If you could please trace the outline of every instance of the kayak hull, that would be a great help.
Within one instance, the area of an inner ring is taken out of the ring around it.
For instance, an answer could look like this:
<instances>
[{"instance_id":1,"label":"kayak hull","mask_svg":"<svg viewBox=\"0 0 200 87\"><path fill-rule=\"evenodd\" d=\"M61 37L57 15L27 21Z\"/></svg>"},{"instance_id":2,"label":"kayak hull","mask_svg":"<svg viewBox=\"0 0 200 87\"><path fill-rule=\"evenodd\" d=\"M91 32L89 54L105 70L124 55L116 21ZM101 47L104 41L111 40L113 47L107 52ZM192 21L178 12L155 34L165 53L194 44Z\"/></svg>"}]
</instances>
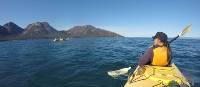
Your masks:
<instances>
[{"instance_id":1,"label":"kayak hull","mask_svg":"<svg viewBox=\"0 0 200 87\"><path fill-rule=\"evenodd\" d=\"M180 71L176 66L175 64L170 65L172 66L166 67L155 66L145 65L144 68L144 72L142 74L138 74L139 65L136 69L131 76L129 76L128 80L124 87L155 87L172 86L191 87L189 83L182 73Z\"/></svg>"}]
</instances>

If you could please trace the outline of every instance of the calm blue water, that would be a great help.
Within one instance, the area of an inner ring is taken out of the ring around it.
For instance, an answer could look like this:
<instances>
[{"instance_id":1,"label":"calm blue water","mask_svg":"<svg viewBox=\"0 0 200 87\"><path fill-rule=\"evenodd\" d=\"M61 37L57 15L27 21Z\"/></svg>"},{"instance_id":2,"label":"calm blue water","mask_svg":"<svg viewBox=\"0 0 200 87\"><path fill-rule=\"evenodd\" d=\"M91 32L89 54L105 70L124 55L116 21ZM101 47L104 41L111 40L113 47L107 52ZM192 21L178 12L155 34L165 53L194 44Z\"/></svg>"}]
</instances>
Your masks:
<instances>
[{"instance_id":1,"label":"calm blue water","mask_svg":"<svg viewBox=\"0 0 200 87\"><path fill-rule=\"evenodd\" d=\"M151 38L76 38L68 41L62 42L56 42L56 43L51 40L22 40L6 41L0 42L0 87L123 87L126 81L118 79L113 79L107 75L107 71L114 70L129 66L138 63L138 56L143 52L150 46L152 42ZM173 54L174 60L176 64L183 72L194 80L196 86L200 86L200 39L179 39L172 44Z\"/></svg>"}]
</instances>

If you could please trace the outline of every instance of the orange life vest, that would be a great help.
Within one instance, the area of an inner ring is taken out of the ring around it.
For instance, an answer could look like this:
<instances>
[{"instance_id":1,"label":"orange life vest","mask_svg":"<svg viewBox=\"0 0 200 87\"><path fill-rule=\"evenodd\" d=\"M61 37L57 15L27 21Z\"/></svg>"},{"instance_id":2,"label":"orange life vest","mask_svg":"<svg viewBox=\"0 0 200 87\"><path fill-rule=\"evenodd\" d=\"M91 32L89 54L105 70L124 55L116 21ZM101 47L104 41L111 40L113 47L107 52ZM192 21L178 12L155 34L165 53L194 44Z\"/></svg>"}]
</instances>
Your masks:
<instances>
[{"instance_id":1,"label":"orange life vest","mask_svg":"<svg viewBox=\"0 0 200 87\"><path fill-rule=\"evenodd\" d=\"M158 47L153 49L153 58L152 65L161 66L167 66L169 63L169 51L167 47L163 46L162 47Z\"/></svg>"}]
</instances>

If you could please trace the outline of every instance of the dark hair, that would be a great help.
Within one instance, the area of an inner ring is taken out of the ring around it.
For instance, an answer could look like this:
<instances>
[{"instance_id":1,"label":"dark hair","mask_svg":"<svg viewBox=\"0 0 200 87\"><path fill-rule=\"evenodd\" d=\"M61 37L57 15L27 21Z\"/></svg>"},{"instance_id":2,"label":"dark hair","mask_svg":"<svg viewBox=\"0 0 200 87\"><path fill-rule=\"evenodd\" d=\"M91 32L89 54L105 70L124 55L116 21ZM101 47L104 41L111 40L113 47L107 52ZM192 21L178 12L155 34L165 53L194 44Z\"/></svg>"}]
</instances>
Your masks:
<instances>
[{"instance_id":1,"label":"dark hair","mask_svg":"<svg viewBox=\"0 0 200 87\"><path fill-rule=\"evenodd\" d=\"M168 41L160 41L164 43L164 46L169 47L170 47L170 45Z\"/></svg>"},{"instance_id":2,"label":"dark hair","mask_svg":"<svg viewBox=\"0 0 200 87\"><path fill-rule=\"evenodd\" d=\"M151 37L154 39L159 38L161 42L168 44L166 43L168 43L167 38L168 40L168 36L163 32L157 32L155 36Z\"/></svg>"}]
</instances>

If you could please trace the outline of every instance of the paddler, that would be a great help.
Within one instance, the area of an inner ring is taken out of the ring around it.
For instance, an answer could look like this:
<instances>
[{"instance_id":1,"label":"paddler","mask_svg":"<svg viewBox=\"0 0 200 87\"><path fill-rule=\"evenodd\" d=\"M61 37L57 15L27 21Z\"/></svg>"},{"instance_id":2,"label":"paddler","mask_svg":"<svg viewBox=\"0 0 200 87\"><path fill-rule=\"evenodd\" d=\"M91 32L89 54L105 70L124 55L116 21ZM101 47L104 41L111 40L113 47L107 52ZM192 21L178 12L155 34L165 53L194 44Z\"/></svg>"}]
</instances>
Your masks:
<instances>
[{"instance_id":1,"label":"paddler","mask_svg":"<svg viewBox=\"0 0 200 87\"><path fill-rule=\"evenodd\" d=\"M152 45L149 49L148 47L148 50L143 54L145 55L142 55L139 61L139 64L138 65L140 66L139 70L139 74L143 72L144 71L143 69L144 65L148 65L161 66L169 66L171 62L171 49L168 41L168 37L165 33L161 32L157 32L155 36L152 37L154 41L153 47Z\"/></svg>"}]
</instances>

